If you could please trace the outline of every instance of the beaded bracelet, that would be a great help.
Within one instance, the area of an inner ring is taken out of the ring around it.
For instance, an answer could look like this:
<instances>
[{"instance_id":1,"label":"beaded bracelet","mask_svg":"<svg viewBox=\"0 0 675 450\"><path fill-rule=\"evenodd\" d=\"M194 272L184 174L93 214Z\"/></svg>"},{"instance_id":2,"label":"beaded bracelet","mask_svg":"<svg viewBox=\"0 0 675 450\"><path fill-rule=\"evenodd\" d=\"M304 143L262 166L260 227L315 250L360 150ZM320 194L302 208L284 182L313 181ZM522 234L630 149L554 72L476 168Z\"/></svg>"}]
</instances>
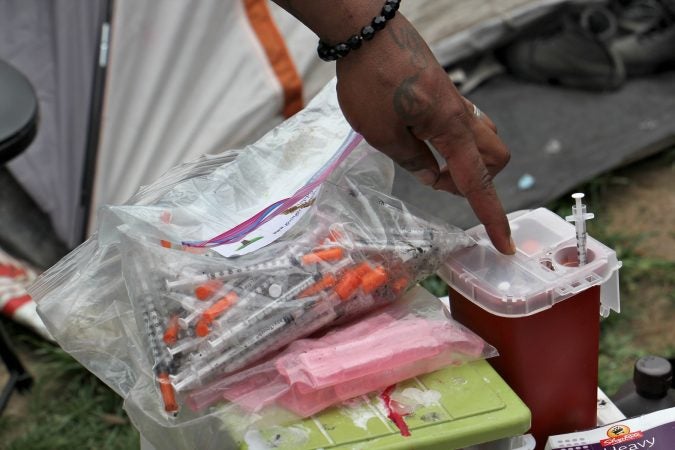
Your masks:
<instances>
[{"instance_id":1,"label":"beaded bracelet","mask_svg":"<svg viewBox=\"0 0 675 450\"><path fill-rule=\"evenodd\" d=\"M355 50L361 47L363 40L368 41L372 39L377 31L382 30L385 26L387 21L392 19L395 15L400 5L400 0L386 0L384 5L379 15L373 18L370 24L362 28L359 34L355 34L345 41L332 46L320 40L317 51L320 58L325 61L333 61L345 57L351 50Z\"/></svg>"}]
</instances>

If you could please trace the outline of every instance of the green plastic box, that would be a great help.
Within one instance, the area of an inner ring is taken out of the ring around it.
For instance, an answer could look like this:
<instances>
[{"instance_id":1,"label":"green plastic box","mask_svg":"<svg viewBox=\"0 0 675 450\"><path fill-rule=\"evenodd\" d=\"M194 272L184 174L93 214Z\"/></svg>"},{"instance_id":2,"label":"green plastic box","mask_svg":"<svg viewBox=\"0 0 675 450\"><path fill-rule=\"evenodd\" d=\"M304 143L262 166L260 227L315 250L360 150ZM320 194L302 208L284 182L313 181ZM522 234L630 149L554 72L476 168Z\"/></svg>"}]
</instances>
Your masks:
<instances>
[{"instance_id":1,"label":"green plastic box","mask_svg":"<svg viewBox=\"0 0 675 450\"><path fill-rule=\"evenodd\" d=\"M404 417L412 435L404 438L393 423L387 418L383 403L375 394L326 411L311 418L286 426L277 426L247 433L244 441L239 443L241 449L272 448L282 450L339 449L428 449L449 450L523 434L529 429L531 417L529 410L486 361L477 361L460 366L450 367L399 383L394 392L414 393L422 406L417 407L414 413Z\"/></svg>"}]
</instances>

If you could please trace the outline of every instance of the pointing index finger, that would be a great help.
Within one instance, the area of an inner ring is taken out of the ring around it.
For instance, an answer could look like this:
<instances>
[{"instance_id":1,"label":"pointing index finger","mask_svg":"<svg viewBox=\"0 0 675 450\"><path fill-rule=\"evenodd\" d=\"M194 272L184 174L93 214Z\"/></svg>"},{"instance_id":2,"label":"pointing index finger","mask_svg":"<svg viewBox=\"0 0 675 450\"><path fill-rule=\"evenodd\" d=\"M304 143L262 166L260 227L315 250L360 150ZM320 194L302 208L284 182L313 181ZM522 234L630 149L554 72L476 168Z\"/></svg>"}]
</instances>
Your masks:
<instances>
[{"instance_id":1,"label":"pointing index finger","mask_svg":"<svg viewBox=\"0 0 675 450\"><path fill-rule=\"evenodd\" d=\"M476 216L485 227L488 235L497 250L505 254L515 254L515 246L512 241L509 224L493 183L492 178L483 162L470 129L467 127L459 134L456 129L447 136L429 139L430 141L441 155L446 159L451 177L460 193L465 196Z\"/></svg>"}]
</instances>

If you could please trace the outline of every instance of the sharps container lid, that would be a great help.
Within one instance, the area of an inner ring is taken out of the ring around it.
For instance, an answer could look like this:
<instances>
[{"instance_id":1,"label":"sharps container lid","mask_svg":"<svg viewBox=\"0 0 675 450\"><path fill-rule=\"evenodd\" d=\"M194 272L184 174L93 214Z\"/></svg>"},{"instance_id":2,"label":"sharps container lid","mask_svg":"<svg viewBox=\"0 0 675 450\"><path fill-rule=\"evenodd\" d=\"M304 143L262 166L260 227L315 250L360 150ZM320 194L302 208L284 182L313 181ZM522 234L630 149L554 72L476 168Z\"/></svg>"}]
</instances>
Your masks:
<instances>
[{"instance_id":1,"label":"sharps container lid","mask_svg":"<svg viewBox=\"0 0 675 450\"><path fill-rule=\"evenodd\" d=\"M622 266L614 251L589 236L586 241L587 260L585 265L579 266L577 255L576 227L544 207L529 211L522 211L509 215L512 234L517 250L515 255L507 256L498 252L491 243L483 226L479 225L467 231L476 245L454 252L438 273L451 287L482 308L493 314L508 317L520 317L534 314L593 286L601 285L602 315L608 315L610 309L619 312L618 269Z\"/></svg>"}]
</instances>

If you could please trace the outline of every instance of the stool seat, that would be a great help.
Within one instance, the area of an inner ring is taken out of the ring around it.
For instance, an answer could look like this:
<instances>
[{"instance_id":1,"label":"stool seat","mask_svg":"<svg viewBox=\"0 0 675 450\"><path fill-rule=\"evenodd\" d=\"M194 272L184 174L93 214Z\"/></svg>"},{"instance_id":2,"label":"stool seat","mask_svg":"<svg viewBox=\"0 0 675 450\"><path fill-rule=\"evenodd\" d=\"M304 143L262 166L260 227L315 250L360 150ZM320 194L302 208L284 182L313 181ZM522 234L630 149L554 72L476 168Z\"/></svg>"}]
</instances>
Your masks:
<instances>
[{"instance_id":1,"label":"stool seat","mask_svg":"<svg viewBox=\"0 0 675 450\"><path fill-rule=\"evenodd\" d=\"M37 97L31 84L20 72L6 62L0 60L0 167L6 163L26 149L33 139L37 131L38 103Z\"/></svg>"}]
</instances>

